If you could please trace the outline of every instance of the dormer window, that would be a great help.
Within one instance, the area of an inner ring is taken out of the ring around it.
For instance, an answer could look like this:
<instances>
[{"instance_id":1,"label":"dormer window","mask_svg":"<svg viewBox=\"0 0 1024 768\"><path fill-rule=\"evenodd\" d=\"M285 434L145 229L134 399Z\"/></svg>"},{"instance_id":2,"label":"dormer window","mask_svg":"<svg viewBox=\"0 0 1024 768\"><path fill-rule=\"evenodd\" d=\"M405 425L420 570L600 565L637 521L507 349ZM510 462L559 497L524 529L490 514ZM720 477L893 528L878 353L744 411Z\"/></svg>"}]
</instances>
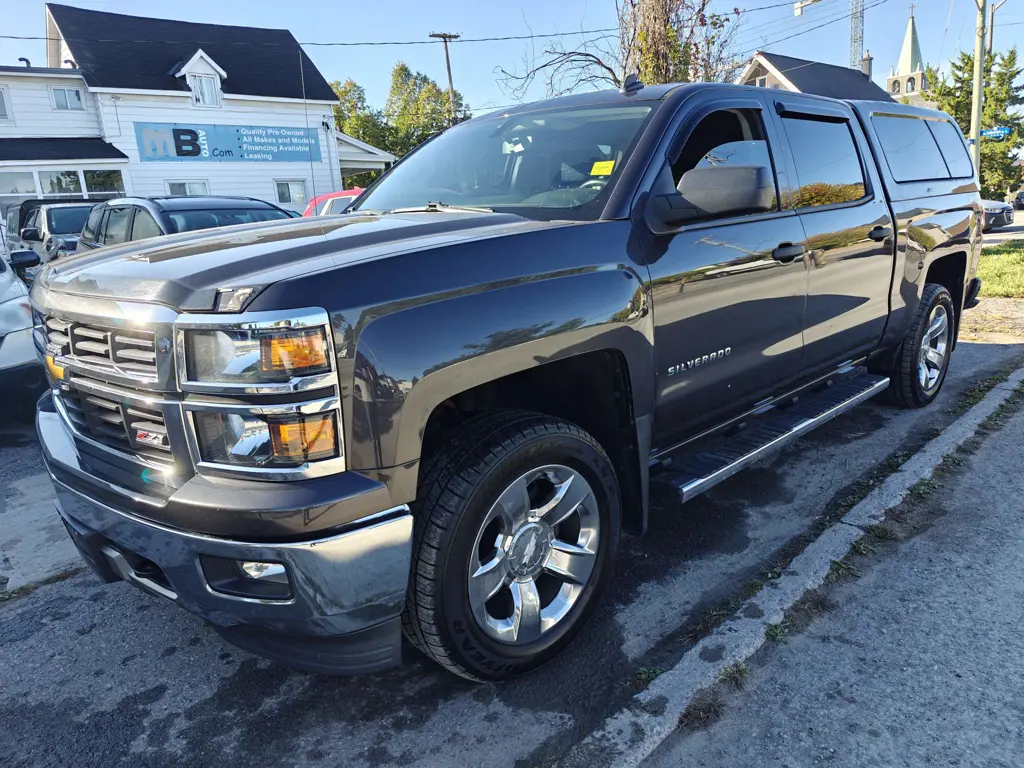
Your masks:
<instances>
[{"instance_id":1,"label":"dormer window","mask_svg":"<svg viewBox=\"0 0 1024 768\"><path fill-rule=\"evenodd\" d=\"M222 83L227 77L227 73L210 57L201 49L197 49L193 55L187 62L176 65L169 74L184 78L187 87L191 92L191 101L194 106L206 108L216 108L222 106Z\"/></svg>"},{"instance_id":2,"label":"dormer window","mask_svg":"<svg viewBox=\"0 0 1024 768\"><path fill-rule=\"evenodd\" d=\"M220 107L220 93L219 78L213 75L190 74L188 78L192 93L192 101L194 105L206 107Z\"/></svg>"}]
</instances>

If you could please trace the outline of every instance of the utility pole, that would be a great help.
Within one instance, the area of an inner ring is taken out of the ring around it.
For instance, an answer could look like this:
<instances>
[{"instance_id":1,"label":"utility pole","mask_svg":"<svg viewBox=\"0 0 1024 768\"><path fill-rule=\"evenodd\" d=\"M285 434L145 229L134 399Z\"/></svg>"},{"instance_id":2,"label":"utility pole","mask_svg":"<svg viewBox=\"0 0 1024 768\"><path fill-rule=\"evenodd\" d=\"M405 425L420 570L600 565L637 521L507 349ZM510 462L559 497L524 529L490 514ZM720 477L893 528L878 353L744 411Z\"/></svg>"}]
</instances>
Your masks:
<instances>
[{"instance_id":1,"label":"utility pole","mask_svg":"<svg viewBox=\"0 0 1024 768\"><path fill-rule=\"evenodd\" d=\"M449 53L449 42L460 38L460 34L448 33L440 32L442 33L431 33L429 37L443 40L448 80L448 85L451 115L451 126L456 123L455 99Z\"/></svg>"},{"instance_id":2,"label":"utility pole","mask_svg":"<svg viewBox=\"0 0 1024 768\"><path fill-rule=\"evenodd\" d=\"M995 20L995 13L1007 0L999 0L999 2L994 2L989 11L989 23L987 49L988 54L991 54L993 49L993 44Z\"/></svg>"},{"instance_id":3,"label":"utility pole","mask_svg":"<svg viewBox=\"0 0 1024 768\"><path fill-rule=\"evenodd\" d=\"M986 53L986 20L987 0L974 0L978 10L976 25L976 37L974 61L973 94L970 133L973 161L980 180L981 175L980 160L980 127L983 104L984 74L984 64Z\"/></svg>"},{"instance_id":4,"label":"utility pole","mask_svg":"<svg viewBox=\"0 0 1024 768\"><path fill-rule=\"evenodd\" d=\"M861 69L864 56L864 45L863 41L864 27L864 0L851 0L850 7L850 54L849 67L855 69Z\"/></svg>"}]
</instances>

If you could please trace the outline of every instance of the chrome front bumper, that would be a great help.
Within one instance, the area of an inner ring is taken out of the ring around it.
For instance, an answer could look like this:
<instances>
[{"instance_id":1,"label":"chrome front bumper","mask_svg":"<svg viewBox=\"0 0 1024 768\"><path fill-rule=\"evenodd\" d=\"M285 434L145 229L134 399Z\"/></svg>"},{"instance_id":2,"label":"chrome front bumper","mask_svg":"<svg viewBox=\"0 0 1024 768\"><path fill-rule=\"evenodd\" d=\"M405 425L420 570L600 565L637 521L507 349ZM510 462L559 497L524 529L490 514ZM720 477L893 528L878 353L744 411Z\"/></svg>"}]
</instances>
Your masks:
<instances>
[{"instance_id":1,"label":"chrome front bumper","mask_svg":"<svg viewBox=\"0 0 1024 768\"><path fill-rule=\"evenodd\" d=\"M73 487L63 480L71 446L60 445L60 433L52 429L40 429L44 458L56 491L58 511L81 555L104 581L125 580L146 591L172 601L209 621L227 640L246 649L288 665L312 671L339 674L356 674L382 670L398 664L401 657L400 619L408 582L412 541L412 516L404 505L358 519L332 534L304 541L252 542L186 532L140 517L104 501L103 488ZM258 561L284 564L289 579L288 594L274 598L245 596L226 588L218 576L238 561ZM54 418L41 410L37 418Z\"/></svg>"}]
</instances>

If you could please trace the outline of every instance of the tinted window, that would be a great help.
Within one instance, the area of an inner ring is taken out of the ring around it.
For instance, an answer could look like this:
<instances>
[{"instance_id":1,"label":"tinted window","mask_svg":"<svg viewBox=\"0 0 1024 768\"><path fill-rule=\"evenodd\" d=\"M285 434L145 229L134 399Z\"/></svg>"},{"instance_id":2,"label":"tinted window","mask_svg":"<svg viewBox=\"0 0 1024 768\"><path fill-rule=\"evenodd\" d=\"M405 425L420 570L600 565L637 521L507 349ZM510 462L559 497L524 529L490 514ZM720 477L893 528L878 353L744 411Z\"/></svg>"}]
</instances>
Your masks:
<instances>
[{"instance_id":1,"label":"tinted window","mask_svg":"<svg viewBox=\"0 0 1024 768\"><path fill-rule=\"evenodd\" d=\"M926 121L939 147L941 153L945 161L951 177L956 178L964 178L973 176L973 163L968 153L964 142L957 127L949 121L943 120L939 121Z\"/></svg>"},{"instance_id":2,"label":"tinted window","mask_svg":"<svg viewBox=\"0 0 1024 768\"><path fill-rule=\"evenodd\" d=\"M430 202L486 207L537 219L566 218L591 221L597 218L652 108L652 102L625 105L620 102L608 105L549 108L513 115L499 114L464 122L419 146L361 196L360 209L379 210L423 206Z\"/></svg>"},{"instance_id":3,"label":"tinted window","mask_svg":"<svg viewBox=\"0 0 1024 768\"><path fill-rule=\"evenodd\" d=\"M50 234L78 234L82 231L91 209L87 205L78 207L49 209L47 215Z\"/></svg>"},{"instance_id":4,"label":"tinted window","mask_svg":"<svg viewBox=\"0 0 1024 768\"><path fill-rule=\"evenodd\" d=\"M813 207L854 201L864 197L866 188L858 152L848 123L786 117L783 121L793 154L799 187L794 200L795 207Z\"/></svg>"},{"instance_id":5,"label":"tinted window","mask_svg":"<svg viewBox=\"0 0 1024 768\"><path fill-rule=\"evenodd\" d=\"M141 240L159 236L163 234L159 228L156 221L149 212L141 208L136 208L136 211L132 226L132 232L131 241Z\"/></svg>"},{"instance_id":6,"label":"tinted window","mask_svg":"<svg viewBox=\"0 0 1024 768\"><path fill-rule=\"evenodd\" d=\"M98 232L101 219L105 210L104 206L98 205L92 209L83 228L81 238L86 241L92 242L96 240L97 232Z\"/></svg>"},{"instance_id":7,"label":"tinted window","mask_svg":"<svg viewBox=\"0 0 1024 768\"><path fill-rule=\"evenodd\" d=\"M290 217L281 210L266 208L250 209L242 208L224 209L173 211L167 213L172 232L183 232L218 227L285 219Z\"/></svg>"},{"instance_id":8,"label":"tinted window","mask_svg":"<svg viewBox=\"0 0 1024 768\"><path fill-rule=\"evenodd\" d=\"M702 119L687 138L678 158L672 165L673 183L682 191L681 184L684 174L696 168L720 168L742 166L762 166L772 170L772 162L760 114L753 110L721 110L710 114ZM777 210L777 198L773 198L770 210Z\"/></svg>"},{"instance_id":9,"label":"tinted window","mask_svg":"<svg viewBox=\"0 0 1024 768\"><path fill-rule=\"evenodd\" d=\"M949 174L942 156L925 120L914 118L883 116L873 116L871 119L894 181L901 182L948 178Z\"/></svg>"},{"instance_id":10,"label":"tinted window","mask_svg":"<svg viewBox=\"0 0 1024 768\"><path fill-rule=\"evenodd\" d=\"M131 212L131 207L120 207L118 208L111 208L105 222L102 236L100 242L104 245L114 245L124 243L127 239L127 234L128 224Z\"/></svg>"}]
</instances>

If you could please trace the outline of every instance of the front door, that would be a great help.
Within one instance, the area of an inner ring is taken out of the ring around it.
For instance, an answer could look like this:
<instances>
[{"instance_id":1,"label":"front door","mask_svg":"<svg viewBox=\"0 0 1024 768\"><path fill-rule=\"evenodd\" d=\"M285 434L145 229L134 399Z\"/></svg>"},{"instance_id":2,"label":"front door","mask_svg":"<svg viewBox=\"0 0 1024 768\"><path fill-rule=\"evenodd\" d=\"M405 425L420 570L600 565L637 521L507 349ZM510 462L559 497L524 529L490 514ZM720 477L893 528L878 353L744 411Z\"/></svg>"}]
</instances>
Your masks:
<instances>
[{"instance_id":1,"label":"front door","mask_svg":"<svg viewBox=\"0 0 1024 768\"><path fill-rule=\"evenodd\" d=\"M874 165L857 148L866 146L866 140L853 115L829 105L821 114L803 111L816 107L805 102L792 109L783 104L776 111L778 124L788 138L795 191L792 197L806 236L809 272L801 376L811 378L868 354L878 345L888 318L893 265L893 224Z\"/></svg>"},{"instance_id":2,"label":"front door","mask_svg":"<svg viewBox=\"0 0 1024 768\"><path fill-rule=\"evenodd\" d=\"M796 214L779 205L778 181L769 211L732 213L701 218L645 245L652 287L656 367L655 450L663 449L754 404L796 381L801 357L807 270L802 256L803 230ZM681 128L678 153L671 153L659 183L679 185L683 173L696 167L763 166L775 173L772 147L773 125L764 118L761 98L747 96L713 101L694 111Z\"/></svg>"}]
</instances>

